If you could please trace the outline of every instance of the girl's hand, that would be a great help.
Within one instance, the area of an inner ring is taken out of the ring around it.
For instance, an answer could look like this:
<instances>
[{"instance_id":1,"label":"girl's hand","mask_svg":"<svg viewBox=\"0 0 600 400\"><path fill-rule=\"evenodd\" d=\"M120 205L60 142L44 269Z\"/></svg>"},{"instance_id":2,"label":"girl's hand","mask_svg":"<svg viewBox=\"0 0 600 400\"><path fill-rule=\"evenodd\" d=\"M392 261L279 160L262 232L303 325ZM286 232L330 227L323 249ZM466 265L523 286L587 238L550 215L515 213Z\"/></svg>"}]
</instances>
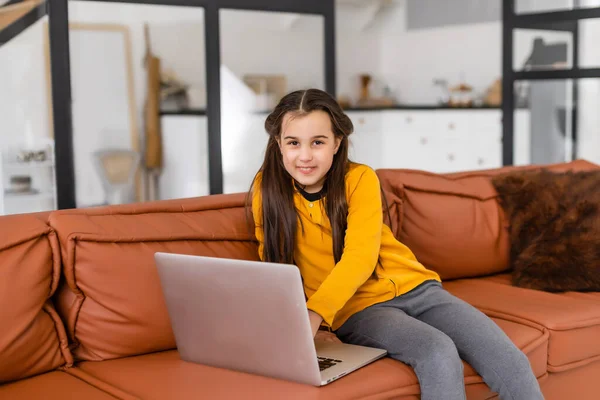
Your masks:
<instances>
[{"instance_id":1,"label":"girl's hand","mask_svg":"<svg viewBox=\"0 0 600 400\"><path fill-rule=\"evenodd\" d=\"M319 329L320 326L323 320L321 316L318 314L310 310L308 310L310 323L312 331L313 338L314 338Z\"/></svg>"},{"instance_id":2,"label":"girl's hand","mask_svg":"<svg viewBox=\"0 0 600 400\"><path fill-rule=\"evenodd\" d=\"M328 331L320 330L316 333L315 337L315 341L323 341L337 343L342 343L340 339L333 333Z\"/></svg>"}]
</instances>

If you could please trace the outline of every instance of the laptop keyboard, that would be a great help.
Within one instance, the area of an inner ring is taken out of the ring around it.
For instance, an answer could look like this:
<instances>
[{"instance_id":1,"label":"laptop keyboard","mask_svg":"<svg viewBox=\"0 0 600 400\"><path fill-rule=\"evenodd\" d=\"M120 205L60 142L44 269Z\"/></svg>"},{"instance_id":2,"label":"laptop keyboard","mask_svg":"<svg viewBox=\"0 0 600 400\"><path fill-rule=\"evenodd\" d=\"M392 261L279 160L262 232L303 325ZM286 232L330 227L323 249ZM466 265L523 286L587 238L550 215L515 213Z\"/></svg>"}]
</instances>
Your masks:
<instances>
[{"instance_id":1,"label":"laptop keyboard","mask_svg":"<svg viewBox=\"0 0 600 400\"><path fill-rule=\"evenodd\" d=\"M342 362L341 360L334 359L322 357L318 357L319 368L321 372L322 371L335 365Z\"/></svg>"}]
</instances>

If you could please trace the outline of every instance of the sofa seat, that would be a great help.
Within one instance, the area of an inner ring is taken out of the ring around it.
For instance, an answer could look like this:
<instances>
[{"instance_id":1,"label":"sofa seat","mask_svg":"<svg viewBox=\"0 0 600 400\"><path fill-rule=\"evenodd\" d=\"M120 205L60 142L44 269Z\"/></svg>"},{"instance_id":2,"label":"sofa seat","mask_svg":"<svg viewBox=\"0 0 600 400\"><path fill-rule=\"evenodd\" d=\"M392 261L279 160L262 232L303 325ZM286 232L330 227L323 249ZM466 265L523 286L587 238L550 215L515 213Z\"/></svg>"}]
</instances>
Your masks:
<instances>
[{"instance_id":1,"label":"sofa seat","mask_svg":"<svg viewBox=\"0 0 600 400\"><path fill-rule=\"evenodd\" d=\"M74 399L97 400L113 400L117 398L71 375L61 371L54 371L0 386L0 399L30 399L63 400L69 398Z\"/></svg>"},{"instance_id":2,"label":"sofa seat","mask_svg":"<svg viewBox=\"0 0 600 400\"><path fill-rule=\"evenodd\" d=\"M599 392L598 377L600 377L600 360L588 364L580 368L575 368L558 373L550 373L547 379L540 382L546 400L598 400L599 396Z\"/></svg>"},{"instance_id":3,"label":"sofa seat","mask_svg":"<svg viewBox=\"0 0 600 400\"><path fill-rule=\"evenodd\" d=\"M549 337L547 366L548 372L561 372L600 360L600 318L600 293L553 293L516 287L510 284L510 274L501 274L484 278L458 280L445 282L444 286L452 293L480 309L490 316L508 319L536 328L547 330Z\"/></svg>"},{"instance_id":4,"label":"sofa seat","mask_svg":"<svg viewBox=\"0 0 600 400\"><path fill-rule=\"evenodd\" d=\"M600 304L600 292L579 292L571 291L569 292L559 293L555 293L556 295L563 296L569 298L573 298L582 299ZM504 274L500 274L479 278L487 281L494 282L510 286L512 286L511 281L511 274L507 273L502 273Z\"/></svg>"},{"instance_id":5,"label":"sofa seat","mask_svg":"<svg viewBox=\"0 0 600 400\"><path fill-rule=\"evenodd\" d=\"M132 398L149 399L159 399L226 398L295 399L375 399L395 397L402 399L413 399L419 392L416 376L408 366L388 358L377 361L322 388L318 388L306 385L187 362L180 359L177 350L168 351L99 362L91 361L80 363L77 368L90 377L104 382L130 394ZM81 379L87 379L82 374Z\"/></svg>"},{"instance_id":6,"label":"sofa seat","mask_svg":"<svg viewBox=\"0 0 600 400\"><path fill-rule=\"evenodd\" d=\"M317 388L285 381L181 361L176 350L98 362L91 361L80 363L75 369L82 372L78 376L95 384L99 381L114 387L128 395L123 398L161 399L168 398L244 398L251 394L253 398L268 399L272 398L301 399L379 399L396 398L405 400L418 398L419 390L416 377L412 369L404 364L388 358L377 361L322 388ZM544 331L504 319L494 319L512 340L530 356L537 376L543 376L546 371L546 361L547 335ZM465 363L465 381L470 399L487 399L493 395L482 380L470 366Z\"/></svg>"}]
</instances>

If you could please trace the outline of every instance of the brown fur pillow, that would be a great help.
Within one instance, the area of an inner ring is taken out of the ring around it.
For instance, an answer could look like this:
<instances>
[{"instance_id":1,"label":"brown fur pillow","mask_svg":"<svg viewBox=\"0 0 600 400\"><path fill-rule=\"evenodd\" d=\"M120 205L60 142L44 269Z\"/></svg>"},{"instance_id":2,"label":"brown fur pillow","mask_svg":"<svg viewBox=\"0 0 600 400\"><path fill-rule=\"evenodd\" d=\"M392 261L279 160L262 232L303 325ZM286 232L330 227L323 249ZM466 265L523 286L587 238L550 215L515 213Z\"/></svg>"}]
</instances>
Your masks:
<instances>
[{"instance_id":1,"label":"brown fur pillow","mask_svg":"<svg viewBox=\"0 0 600 400\"><path fill-rule=\"evenodd\" d=\"M512 269L512 282L516 286L555 292L570 291L600 291L600 171L554 173L547 170L511 173L492 178L492 182L499 194L499 199L510 225L509 231L511 246L510 257Z\"/></svg>"}]
</instances>

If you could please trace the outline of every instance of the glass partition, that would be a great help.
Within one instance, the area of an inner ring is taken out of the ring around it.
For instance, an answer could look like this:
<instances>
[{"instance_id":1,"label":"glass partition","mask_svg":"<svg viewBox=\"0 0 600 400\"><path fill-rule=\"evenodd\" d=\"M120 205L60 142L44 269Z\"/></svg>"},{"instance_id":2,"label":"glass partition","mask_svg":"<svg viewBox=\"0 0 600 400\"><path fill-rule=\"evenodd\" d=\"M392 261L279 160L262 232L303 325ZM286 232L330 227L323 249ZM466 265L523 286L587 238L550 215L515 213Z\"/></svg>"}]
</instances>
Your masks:
<instances>
[{"instance_id":1,"label":"glass partition","mask_svg":"<svg viewBox=\"0 0 600 400\"><path fill-rule=\"evenodd\" d=\"M283 95L298 89L317 88L325 90L324 29L324 20L323 16L273 12L230 10L220 10L221 60L221 131L224 193L243 192L248 191L253 177L261 166L268 137L264 129L265 118Z\"/></svg>"},{"instance_id":2,"label":"glass partition","mask_svg":"<svg viewBox=\"0 0 600 400\"><path fill-rule=\"evenodd\" d=\"M51 127L52 115L51 85L49 72L48 27L48 17L44 16L33 20L31 24L6 41L0 42L0 119L1 123L0 136L0 214L14 214L52 210L57 208L54 160L54 141ZM0 32L22 22L25 15L33 9L24 4L21 12L0 14ZM16 4L11 6L13 11L19 11L22 5Z\"/></svg>"},{"instance_id":3,"label":"glass partition","mask_svg":"<svg viewBox=\"0 0 600 400\"><path fill-rule=\"evenodd\" d=\"M197 196L208 194L208 159L207 149L204 18L204 8L108 2L69 1L70 64L72 93L73 141L76 206L80 207Z\"/></svg>"}]
</instances>

